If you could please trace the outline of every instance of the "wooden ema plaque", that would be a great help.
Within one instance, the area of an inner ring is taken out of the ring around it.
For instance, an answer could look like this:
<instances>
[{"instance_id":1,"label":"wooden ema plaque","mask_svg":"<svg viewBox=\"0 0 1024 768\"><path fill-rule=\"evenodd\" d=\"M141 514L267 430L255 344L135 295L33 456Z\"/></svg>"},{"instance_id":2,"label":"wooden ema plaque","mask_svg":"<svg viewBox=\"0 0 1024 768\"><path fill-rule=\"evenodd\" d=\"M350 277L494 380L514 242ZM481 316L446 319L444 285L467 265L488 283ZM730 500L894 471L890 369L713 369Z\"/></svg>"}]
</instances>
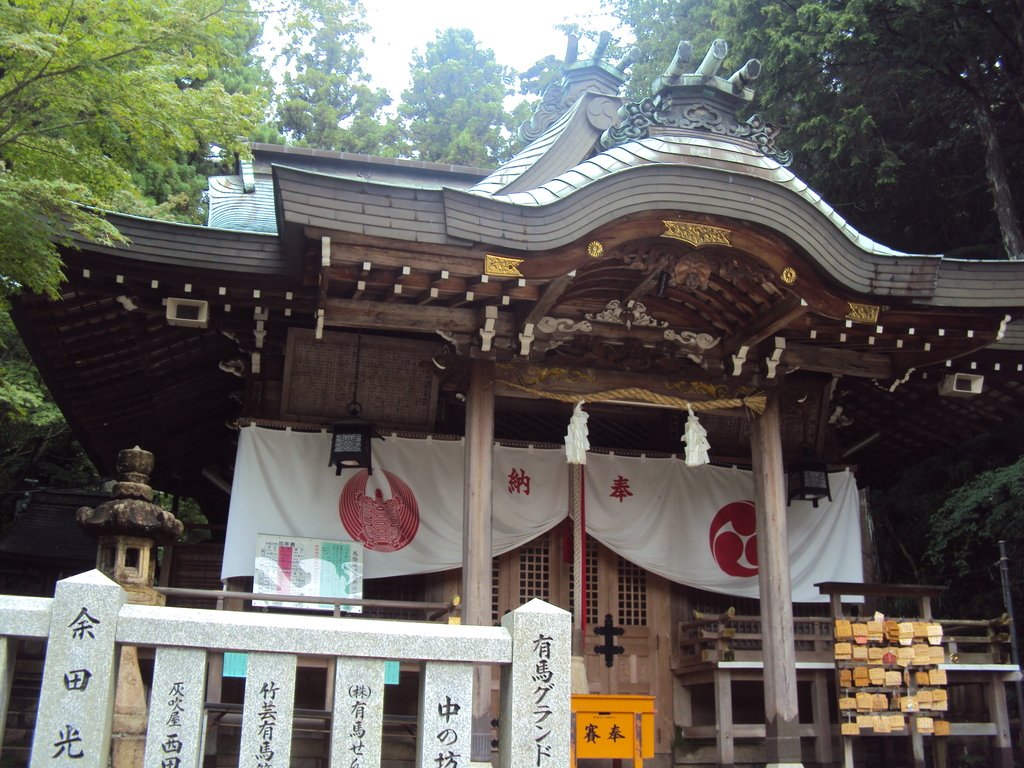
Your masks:
<instances>
[{"instance_id":1,"label":"wooden ema plaque","mask_svg":"<svg viewBox=\"0 0 1024 768\"><path fill-rule=\"evenodd\" d=\"M941 625L935 622L886 620L877 614L871 622L852 622L846 619L836 619L834 626L834 655L837 672L841 733L845 736L868 734L906 734L912 722L917 732L923 735L949 735L949 724L935 716L948 710L945 671L937 668L945 661Z\"/></svg>"}]
</instances>

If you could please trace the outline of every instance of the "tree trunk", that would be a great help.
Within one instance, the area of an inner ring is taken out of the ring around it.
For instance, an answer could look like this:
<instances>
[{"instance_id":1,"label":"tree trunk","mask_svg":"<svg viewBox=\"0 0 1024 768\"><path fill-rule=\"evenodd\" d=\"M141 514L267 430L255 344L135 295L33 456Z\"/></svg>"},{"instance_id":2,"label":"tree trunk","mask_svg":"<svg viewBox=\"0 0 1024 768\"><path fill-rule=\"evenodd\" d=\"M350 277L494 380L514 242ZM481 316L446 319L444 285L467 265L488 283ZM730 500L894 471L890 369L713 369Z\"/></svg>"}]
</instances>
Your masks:
<instances>
[{"instance_id":1,"label":"tree trunk","mask_svg":"<svg viewBox=\"0 0 1024 768\"><path fill-rule=\"evenodd\" d=\"M1014 203L1000 142L980 74L974 66L969 66L967 70L966 89L970 97L975 118L984 148L985 169L1007 257L1011 260L1024 260L1024 236Z\"/></svg>"}]
</instances>

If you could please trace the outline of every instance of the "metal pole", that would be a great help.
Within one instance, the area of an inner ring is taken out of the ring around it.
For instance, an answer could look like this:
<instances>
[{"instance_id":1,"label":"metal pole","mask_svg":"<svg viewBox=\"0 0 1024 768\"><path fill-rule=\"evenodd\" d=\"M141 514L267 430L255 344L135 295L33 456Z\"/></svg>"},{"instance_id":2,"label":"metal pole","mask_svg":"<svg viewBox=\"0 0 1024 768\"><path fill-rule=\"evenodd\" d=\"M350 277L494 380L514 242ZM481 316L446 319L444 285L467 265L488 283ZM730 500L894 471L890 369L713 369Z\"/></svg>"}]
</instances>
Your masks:
<instances>
[{"instance_id":1,"label":"metal pole","mask_svg":"<svg viewBox=\"0 0 1024 768\"><path fill-rule=\"evenodd\" d=\"M998 543L1000 556L999 565L1004 603L1009 621L1011 653L1011 662L1019 668L1020 664L1017 633L1013 609L1008 570L1008 559L1006 555L1006 541L1001 539ZM1024 686L1019 676L1015 683L1018 717L1018 748L1024 756Z\"/></svg>"}]
</instances>

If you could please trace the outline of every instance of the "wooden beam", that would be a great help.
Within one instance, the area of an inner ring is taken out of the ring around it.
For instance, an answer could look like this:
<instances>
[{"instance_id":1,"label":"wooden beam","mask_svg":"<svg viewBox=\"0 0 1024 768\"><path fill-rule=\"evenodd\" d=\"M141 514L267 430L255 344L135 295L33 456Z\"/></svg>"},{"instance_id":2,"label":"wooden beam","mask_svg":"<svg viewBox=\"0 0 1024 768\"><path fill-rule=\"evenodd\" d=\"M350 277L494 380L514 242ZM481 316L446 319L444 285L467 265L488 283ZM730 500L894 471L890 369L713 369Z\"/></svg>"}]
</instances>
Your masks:
<instances>
[{"instance_id":1,"label":"wooden beam","mask_svg":"<svg viewBox=\"0 0 1024 768\"><path fill-rule=\"evenodd\" d=\"M989 717L995 728L995 765L999 768L1012 768L1015 764L1013 757L1013 744L1011 736L1011 730L1007 707L1007 701L1004 682L993 677L985 687L985 695Z\"/></svg>"},{"instance_id":2,"label":"wooden beam","mask_svg":"<svg viewBox=\"0 0 1024 768\"><path fill-rule=\"evenodd\" d=\"M714 676L714 688L717 726L716 741L717 762L719 766L733 766L735 761L735 739L733 715L732 685L731 672L727 669L716 669Z\"/></svg>"},{"instance_id":3,"label":"wooden beam","mask_svg":"<svg viewBox=\"0 0 1024 768\"><path fill-rule=\"evenodd\" d=\"M384 304L367 301L356 301L344 299L327 299L325 326L335 328L371 329L421 333L432 333L439 331L476 335L481 325L479 309L473 308L454 308L392 303ZM511 319L500 312L495 326L498 337L511 337L513 328Z\"/></svg>"},{"instance_id":4,"label":"wooden beam","mask_svg":"<svg viewBox=\"0 0 1024 768\"><path fill-rule=\"evenodd\" d=\"M491 625L492 569L492 458L494 427L494 363L476 360L471 364L466 406L465 471L462 554L462 619L465 624L484 626ZM473 725L473 747L476 752L477 733L482 738L490 733L490 669L483 665L474 668Z\"/></svg>"},{"instance_id":5,"label":"wooden beam","mask_svg":"<svg viewBox=\"0 0 1024 768\"><path fill-rule=\"evenodd\" d=\"M890 378L894 375L892 363L885 354L821 347L811 345L787 342L787 346L781 356L781 363L786 366L831 374L882 379Z\"/></svg>"},{"instance_id":6,"label":"wooden beam","mask_svg":"<svg viewBox=\"0 0 1024 768\"><path fill-rule=\"evenodd\" d=\"M767 764L801 764L793 612L786 516L785 478L782 455L780 390L773 389L768 392L766 411L751 422L752 462L756 519L759 592L762 624Z\"/></svg>"},{"instance_id":7,"label":"wooden beam","mask_svg":"<svg viewBox=\"0 0 1024 768\"><path fill-rule=\"evenodd\" d=\"M503 397L534 398L538 397L512 384L541 389L547 392L583 397L596 392L633 387L693 401L739 398L755 392L755 387L745 385L745 381L738 379L721 380L694 365L693 371L669 375L658 375L587 368L549 367L523 362L508 362L499 364L495 385L496 395ZM748 416L742 408L714 412L725 415Z\"/></svg>"},{"instance_id":8,"label":"wooden beam","mask_svg":"<svg viewBox=\"0 0 1024 768\"><path fill-rule=\"evenodd\" d=\"M985 334L985 337L933 340L928 351L922 350L903 349L892 353L893 366L895 371L902 371L912 368L923 368L927 366L941 364L948 360L954 359L976 353L989 347L995 342L994 335Z\"/></svg>"},{"instance_id":9,"label":"wooden beam","mask_svg":"<svg viewBox=\"0 0 1024 768\"><path fill-rule=\"evenodd\" d=\"M837 382L837 378L833 376L830 380L822 386L815 434L816 438L814 448L816 457L825 455L826 436L828 431L828 422L831 412L831 401Z\"/></svg>"},{"instance_id":10,"label":"wooden beam","mask_svg":"<svg viewBox=\"0 0 1024 768\"><path fill-rule=\"evenodd\" d=\"M822 765L829 765L833 763L832 734L832 726L830 714L830 703L831 697L827 678L834 676L834 671L815 671L812 678L811 689L812 711L812 719L815 731L814 744L814 754L816 762Z\"/></svg>"},{"instance_id":11,"label":"wooden beam","mask_svg":"<svg viewBox=\"0 0 1024 768\"><path fill-rule=\"evenodd\" d=\"M464 623L476 625L491 625L491 516L492 452L494 417L494 366L490 362L472 361L466 407L466 431L463 554L462 616Z\"/></svg>"},{"instance_id":12,"label":"wooden beam","mask_svg":"<svg viewBox=\"0 0 1024 768\"><path fill-rule=\"evenodd\" d=\"M518 331L517 340L519 344L518 349L521 355L529 357L531 345L535 339L535 326L558 300L573 280L575 273L571 272L551 281L545 289L544 293L536 300L527 315L518 324Z\"/></svg>"},{"instance_id":13,"label":"wooden beam","mask_svg":"<svg viewBox=\"0 0 1024 768\"><path fill-rule=\"evenodd\" d=\"M326 233L332 236L331 260L334 265L368 262L382 267L397 268L413 264L419 268L437 272L446 269L454 276L471 277L481 274L485 253L456 247L420 243L410 244L409 250L379 247L345 241L355 239L350 233L323 230L316 228L306 228L307 236L318 238Z\"/></svg>"},{"instance_id":14,"label":"wooden beam","mask_svg":"<svg viewBox=\"0 0 1024 768\"><path fill-rule=\"evenodd\" d=\"M521 331L529 324L536 324L551 308L555 304L571 283L574 278L574 273L569 273L551 281L540 298L534 305L529 313L520 324Z\"/></svg>"},{"instance_id":15,"label":"wooden beam","mask_svg":"<svg viewBox=\"0 0 1024 768\"><path fill-rule=\"evenodd\" d=\"M795 320L807 313L810 309L807 303L798 296L792 295L775 306L752 323L745 325L737 332L722 342L721 347L724 355L730 355L738 350L743 346L753 347L769 337L786 328Z\"/></svg>"},{"instance_id":16,"label":"wooden beam","mask_svg":"<svg viewBox=\"0 0 1024 768\"><path fill-rule=\"evenodd\" d=\"M664 270L664 265L660 264L656 268L652 269L636 286L625 299L624 304L641 299L655 286L659 276Z\"/></svg>"}]
</instances>

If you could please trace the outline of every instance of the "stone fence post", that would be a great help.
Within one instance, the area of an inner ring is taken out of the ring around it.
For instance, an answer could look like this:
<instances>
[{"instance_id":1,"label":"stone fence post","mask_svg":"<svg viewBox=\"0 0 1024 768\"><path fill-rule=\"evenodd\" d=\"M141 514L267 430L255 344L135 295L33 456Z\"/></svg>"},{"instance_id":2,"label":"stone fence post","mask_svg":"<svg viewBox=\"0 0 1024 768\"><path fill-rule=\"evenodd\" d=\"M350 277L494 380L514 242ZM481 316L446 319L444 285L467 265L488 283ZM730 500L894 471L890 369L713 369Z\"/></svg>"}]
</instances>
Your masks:
<instances>
[{"instance_id":1,"label":"stone fence post","mask_svg":"<svg viewBox=\"0 0 1024 768\"><path fill-rule=\"evenodd\" d=\"M108 768L116 674L115 636L119 611L126 601L127 595L119 586L96 569L58 582L52 608L40 699L32 747L31 764L34 768L73 765L77 768Z\"/></svg>"},{"instance_id":2,"label":"stone fence post","mask_svg":"<svg viewBox=\"0 0 1024 768\"><path fill-rule=\"evenodd\" d=\"M564 768L570 761L571 711L571 613L536 599L505 615L501 624L512 636L512 663L502 667L501 706L499 725L499 765L503 768Z\"/></svg>"},{"instance_id":3,"label":"stone fence post","mask_svg":"<svg viewBox=\"0 0 1024 768\"><path fill-rule=\"evenodd\" d=\"M424 675L420 717L420 764L426 767L451 758L451 765L469 764L473 667L477 664L502 664L502 689L499 760L501 768L564 768L570 757L571 615L537 599L504 616L502 629L487 627L454 627L318 617L220 613L129 604L125 590L96 570L58 582L54 600L36 600L26 619L13 622L14 637L49 635L30 764L35 768L109 768L118 665L117 643L155 647L155 661L145 765L160 765L171 760L181 768L198 768L201 762L206 657L210 649L249 652L239 765L287 765L289 761L296 662L298 654L338 657L335 685L338 695L332 725L332 764L370 768L380 765L384 659L419 660ZM0 688L9 686L13 642L5 637L0 649ZM17 609L24 601L0 600L0 616Z\"/></svg>"}]
</instances>

